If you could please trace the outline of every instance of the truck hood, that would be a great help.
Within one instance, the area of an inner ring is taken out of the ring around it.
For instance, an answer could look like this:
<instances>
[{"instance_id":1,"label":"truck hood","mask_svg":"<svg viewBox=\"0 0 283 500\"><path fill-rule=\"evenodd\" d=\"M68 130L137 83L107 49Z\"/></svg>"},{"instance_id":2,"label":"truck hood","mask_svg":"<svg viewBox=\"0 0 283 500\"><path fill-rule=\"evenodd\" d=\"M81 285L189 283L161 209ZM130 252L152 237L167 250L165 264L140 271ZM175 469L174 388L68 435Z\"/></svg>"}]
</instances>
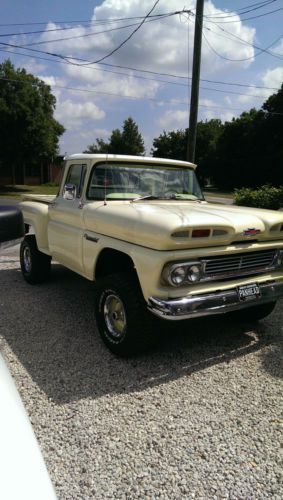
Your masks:
<instances>
[{"instance_id":1,"label":"truck hood","mask_svg":"<svg viewBox=\"0 0 283 500\"><path fill-rule=\"evenodd\" d=\"M226 245L236 242L283 240L283 212L227 205L221 205L203 202L169 200L163 201L152 201L145 200L132 203L128 202L111 201L106 205L96 202L92 202L86 205L84 211L85 226L87 230L120 239L157 250L173 250L177 249ZM209 229L209 235L202 237L193 237L193 229Z\"/></svg>"}]
</instances>

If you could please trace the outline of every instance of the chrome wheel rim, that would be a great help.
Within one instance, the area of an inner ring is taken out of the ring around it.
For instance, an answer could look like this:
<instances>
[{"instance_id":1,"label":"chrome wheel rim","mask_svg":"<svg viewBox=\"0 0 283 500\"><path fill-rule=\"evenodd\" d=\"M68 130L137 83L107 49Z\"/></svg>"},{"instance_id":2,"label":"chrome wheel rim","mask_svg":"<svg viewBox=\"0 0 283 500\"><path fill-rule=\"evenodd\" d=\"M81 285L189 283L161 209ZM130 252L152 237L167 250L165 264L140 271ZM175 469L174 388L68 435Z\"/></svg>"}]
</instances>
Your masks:
<instances>
[{"instance_id":1,"label":"chrome wheel rim","mask_svg":"<svg viewBox=\"0 0 283 500\"><path fill-rule=\"evenodd\" d=\"M115 339L119 339L123 337L126 329L126 316L124 307L122 302L120 298L115 294L107 295L104 306L104 317L106 325L108 330Z\"/></svg>"},{"instance_id":2,"label":"chrome wheel rim","mask_svg":"<svg viewBox=\"0 0 283 500\"><path fill-rule=\"evenodd\" d=\"M27 273L29 273L31 270L32 266L31 255L30 248L26 246L24 249L23 254L23 258L24 268Z\"/></svg>"}]
</instances>

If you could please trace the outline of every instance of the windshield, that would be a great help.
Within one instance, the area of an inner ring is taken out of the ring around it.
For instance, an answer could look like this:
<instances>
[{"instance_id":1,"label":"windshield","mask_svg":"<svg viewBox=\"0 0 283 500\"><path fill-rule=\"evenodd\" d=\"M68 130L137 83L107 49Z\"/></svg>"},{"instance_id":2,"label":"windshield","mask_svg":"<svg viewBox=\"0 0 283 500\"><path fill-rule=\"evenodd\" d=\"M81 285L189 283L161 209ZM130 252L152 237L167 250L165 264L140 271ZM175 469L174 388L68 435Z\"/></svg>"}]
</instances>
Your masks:
<instances>
[{"instance_id":1,"label":"windshield","mask_svg":"<svg viewBox=\"0 0 283 500\"><path fill-rule=\"evenodd\" d=\"M108 162L106 163L101 163L94 167L91 176L87 191L87 198L92 200L117 199L122 199L137 200L143 197L148 197L160 199L204 200L203 196L193 169L163 165L132 163L120 163Z\"/></svg>"}]
</instances>

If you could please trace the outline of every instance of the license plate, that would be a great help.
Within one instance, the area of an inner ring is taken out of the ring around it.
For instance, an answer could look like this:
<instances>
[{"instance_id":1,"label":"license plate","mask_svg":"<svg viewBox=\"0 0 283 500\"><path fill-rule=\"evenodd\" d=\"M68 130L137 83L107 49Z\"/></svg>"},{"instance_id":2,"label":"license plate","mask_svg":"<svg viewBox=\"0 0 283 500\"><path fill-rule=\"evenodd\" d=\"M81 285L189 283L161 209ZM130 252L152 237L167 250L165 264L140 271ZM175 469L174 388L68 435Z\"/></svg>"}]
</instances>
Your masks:
<instances>
[{"instance_id":1,"label":"license plate","mask_svg":"<svg viewBox=\"0 0 283 500\"><path fill-rule=\"evenodd\" d=\"M242 301L248 301L257 299L261 295L259 287L257 284L249 284L251 285L246 285L238 287L238 291L239 299Z\"/></svg>"}]
</instances>

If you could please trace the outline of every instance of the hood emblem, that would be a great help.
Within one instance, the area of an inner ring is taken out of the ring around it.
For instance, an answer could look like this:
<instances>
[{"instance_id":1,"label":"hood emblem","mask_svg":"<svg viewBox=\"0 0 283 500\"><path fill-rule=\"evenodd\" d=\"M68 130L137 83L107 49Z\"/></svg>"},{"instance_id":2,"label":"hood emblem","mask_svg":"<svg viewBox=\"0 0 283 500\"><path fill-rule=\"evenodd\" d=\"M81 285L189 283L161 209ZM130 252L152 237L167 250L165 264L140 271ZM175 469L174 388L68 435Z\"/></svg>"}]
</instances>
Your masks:
<instances>
[{"instance_id":1,"label":"hood emblem","mask_svg":"<svg viewBox=\"0 0 283 500\"><path fill-rule=\"evenodd\" d=\"M253 236L257 235L261 233L261 230L260 229L252 228L248 228L244 230L242 234L244 236Z\"/></svg>"}]
</instances>

